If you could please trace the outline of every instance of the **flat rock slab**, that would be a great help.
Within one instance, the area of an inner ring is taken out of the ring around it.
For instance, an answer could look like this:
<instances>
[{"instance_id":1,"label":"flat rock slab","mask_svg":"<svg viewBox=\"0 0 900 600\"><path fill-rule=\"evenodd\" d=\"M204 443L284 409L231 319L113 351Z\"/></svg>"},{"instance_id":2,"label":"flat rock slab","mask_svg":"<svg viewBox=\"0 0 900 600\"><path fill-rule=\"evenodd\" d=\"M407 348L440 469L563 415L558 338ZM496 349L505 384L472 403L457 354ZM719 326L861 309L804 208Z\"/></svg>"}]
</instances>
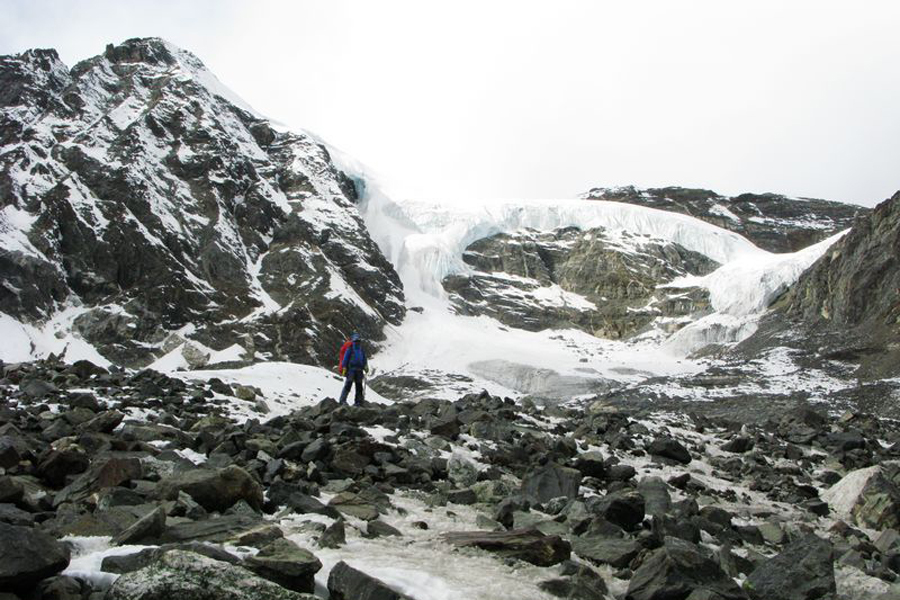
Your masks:
<instances>
[{"instance_id":1,"label":"flat rock slab","mask_svg":"<svg viewBox=\"0 0 900 600\"><path fill-rule=\"evenodd\" d=\"M630 563L640 552L642 548L636 541L628 539L594 536L585 536L574 539L572 543L575 553L595 563L608 564L617 568L627 567Z\"/></svg>"},{"instance_id":2,"label":"flat rock slab","mask_svg":"<svg viewBox=\"0 0 900 600\"><path fill-rule=\"evenodd\" d=\"M287 539L281 538L264 547L255 555L246 559L245 566L258 575L274 582L288 589L299 592L311 593L315 590L314 576L322 567L322 563L313 554Z\"/></svg>"},{"instance_id":3,"label":"flat rock slab","mask_svg":"<svg viewBox=\"0 0 900 600\"><path fill-rule=\"evenodd\" d=\"M463 547L475 547L492 552L504 557L510 557L522 560L538 566L551 566L568 559L571 553L571 545L558 536L548 536L533 528L494 532L486 531L453 532L443 535L444 540L456 546Z\"/></svg>"},{"instance_id":4,"label":"flat rock slab","mask_svg":"<svg viewBox=\"0 0 900 600\"><path fill-rule=\"evenodd\" d=\"M260 519L243 515L227 515L225 516L198 521L183 522L167 527L161 537L161 541L167 543L173 543L189 541L204 541L220 543L234 538L241 534L258 527L264 522Z\"/></svg>"},{"instance_id":5,"label":"flat rock slab","mask_svg":"<svg viewBox=\"0 0 900 600\"><path fill-rule=\"evenodd\" d=\"M255 575L244 568L189 552L181 551L172 551L166 553L146 567L120 576L107 593L105 600L315 600L314 596L295 592Z\"/></svg>"}]
</instances>

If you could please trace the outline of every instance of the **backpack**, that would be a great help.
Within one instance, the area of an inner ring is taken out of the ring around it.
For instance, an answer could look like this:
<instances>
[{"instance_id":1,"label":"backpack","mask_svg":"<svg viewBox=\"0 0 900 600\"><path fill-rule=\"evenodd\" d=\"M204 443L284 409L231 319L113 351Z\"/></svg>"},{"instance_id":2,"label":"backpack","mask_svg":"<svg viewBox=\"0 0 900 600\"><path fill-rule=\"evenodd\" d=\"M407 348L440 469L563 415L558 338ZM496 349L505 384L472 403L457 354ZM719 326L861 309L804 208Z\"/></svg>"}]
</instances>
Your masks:
<instances>
[{"instance_id":1,"label":"backpack","mask_svg":"<svg viewBox=\"0 0 900 600\"><path fill-rule=\"evenodd\" d=\"M339 353L338 368L340 368L343 363L344 357L348 349L352 346L352 343L348 338L341 347Z\"/></svg>"}]
</instances>

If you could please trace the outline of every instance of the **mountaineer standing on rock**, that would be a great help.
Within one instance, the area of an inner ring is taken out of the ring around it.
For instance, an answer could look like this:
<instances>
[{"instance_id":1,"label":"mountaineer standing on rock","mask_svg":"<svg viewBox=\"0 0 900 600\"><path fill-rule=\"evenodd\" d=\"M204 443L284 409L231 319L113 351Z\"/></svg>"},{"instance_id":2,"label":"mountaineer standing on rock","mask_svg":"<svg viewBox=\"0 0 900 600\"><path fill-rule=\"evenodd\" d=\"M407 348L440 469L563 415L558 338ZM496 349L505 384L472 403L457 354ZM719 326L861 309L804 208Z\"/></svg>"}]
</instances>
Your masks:
<instances>
[{"instance_id":1,"label":"mountaineer standing on rock","mask_svg":"<svg viewBox=\"0 0 900 600\"><path fill-rule=\"evenodd\" d=\"M367 359L364 349L362 347L359 334L355 333L350 337L352 345L345 351L341 360L341 374L346 377L344 385L341 393L339 403L345 404L351 387L355 382L355 394L354 405L362 405L364 401L364 397L363 382L364 374L368 372Z\"/></svg>"}]
</instances>

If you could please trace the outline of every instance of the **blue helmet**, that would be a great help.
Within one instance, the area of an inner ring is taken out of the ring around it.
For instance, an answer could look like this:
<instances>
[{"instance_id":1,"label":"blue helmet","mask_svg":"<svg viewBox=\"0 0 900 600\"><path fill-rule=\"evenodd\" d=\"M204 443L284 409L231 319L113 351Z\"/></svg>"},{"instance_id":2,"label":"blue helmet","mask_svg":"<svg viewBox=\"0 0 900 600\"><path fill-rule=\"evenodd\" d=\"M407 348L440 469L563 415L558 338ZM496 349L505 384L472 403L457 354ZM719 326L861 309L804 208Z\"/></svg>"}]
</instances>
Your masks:
<instances>
[{"instance_id":1,"label":"blue helmet","mask_svg":"<svg viewBox=\"0 0 900 600\"><path fill-rule=\"evenodd\" d=\"M360 341L361 338L359 334L354 332L351 336L350 338L352 342L355 342Z\"/></svg>"}]
</instances>

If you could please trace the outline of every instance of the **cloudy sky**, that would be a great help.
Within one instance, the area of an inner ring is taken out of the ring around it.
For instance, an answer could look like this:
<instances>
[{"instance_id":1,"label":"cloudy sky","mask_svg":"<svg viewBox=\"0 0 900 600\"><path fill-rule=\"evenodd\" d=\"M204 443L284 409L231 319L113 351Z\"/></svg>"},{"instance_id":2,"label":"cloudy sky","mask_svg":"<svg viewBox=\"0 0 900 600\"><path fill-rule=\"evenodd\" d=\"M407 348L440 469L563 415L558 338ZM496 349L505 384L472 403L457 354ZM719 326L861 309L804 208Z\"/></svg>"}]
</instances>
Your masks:
<instances>
[{"instance_id":1,"label":"cloudy sky","mask_svg":"<svg viewBox=\"0 0 900 600\"><path fill-rule=\"evenodd\" d=\"M127 0L0 0L0 53L16 53L31 47L55 47L68 65L102 52L105 44L139 36L160 36L195 53L229 86L263 114L291 126L309 129L371 167L395 195L438 199L572 197L592 187L614 185L707 187L725 193L771 191L872 205L900 189L900 1L851 2L821 0L689 1L403 1Z\"/></svg>"}]
</instances>

